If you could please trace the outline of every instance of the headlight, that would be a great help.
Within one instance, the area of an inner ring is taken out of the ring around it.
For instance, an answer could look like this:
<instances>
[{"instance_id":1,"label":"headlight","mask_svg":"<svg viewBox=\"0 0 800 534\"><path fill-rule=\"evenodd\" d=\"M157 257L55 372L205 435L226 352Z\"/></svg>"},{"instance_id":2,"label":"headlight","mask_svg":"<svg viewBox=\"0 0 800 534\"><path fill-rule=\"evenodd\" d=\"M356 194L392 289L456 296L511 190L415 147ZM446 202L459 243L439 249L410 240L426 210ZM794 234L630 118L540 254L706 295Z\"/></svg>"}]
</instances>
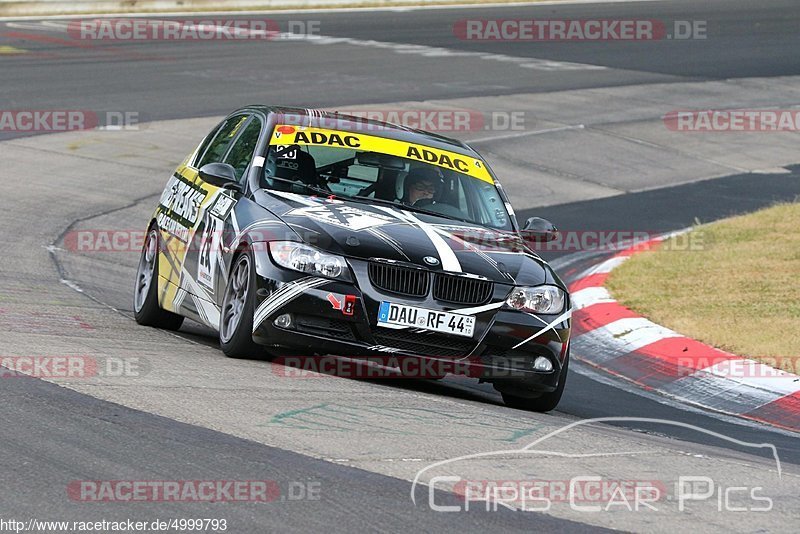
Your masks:
<instances>
[{"instance_id":1,"label":"headlight","mask_svg":"<svg viewBox=\"0 0 800 534\"><path fill-rule=\"evenodd\" d=\"M299 242L283 241L274 241L269 243L270 253L274 262L282 267L297 271L329 278L337 278L350 279L349 273L345 259L340 256L324 252Z\"/></svg>"},{"instance_id":2,"label":"headlight","mask_svg":"<svg viewBox=\"0 0 800 534\"><path fill-rule=\"evenodd\" d=\"M566 297L565 292L555 286L543 285L535 287L515 287L511 292L506 299L506 304L510 307L517 310L526 312L542 314L553 314L562 312L565 305Z\"/></svg>"}]
</instances>

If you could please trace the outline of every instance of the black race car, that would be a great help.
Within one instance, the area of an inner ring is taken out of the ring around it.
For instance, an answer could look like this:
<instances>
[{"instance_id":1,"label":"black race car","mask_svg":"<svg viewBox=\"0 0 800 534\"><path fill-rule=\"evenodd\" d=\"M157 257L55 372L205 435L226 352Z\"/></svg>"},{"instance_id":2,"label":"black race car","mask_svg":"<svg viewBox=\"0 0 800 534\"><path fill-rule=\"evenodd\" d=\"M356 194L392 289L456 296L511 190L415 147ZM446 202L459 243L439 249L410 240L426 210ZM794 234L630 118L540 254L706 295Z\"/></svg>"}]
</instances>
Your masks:
<instances>
[{"instance_id":1,"label":"black race car","mask_svg":"<svg viewBox=\"0 0 800 534\"><path fill-rule=\"evenodd\" d=\"M562 395L568 369L571 303L564 282L525 243L554 239L556 229L544 219L531 218L521 230L505 194L483 159L465 143L425 132L356 117L295 108L252 106L236 111L220 123L181 164L169 180L151 218L135 284L134 311L139 324L177 330L186 316L218 330L222 350L230 357L249 357L267 351L272 355L335 355L350 358L390 357L452 365L436 369L470 369L470 375L493 384L510 406L540 411L553 410Z\"/></svg>"}]
</instances>

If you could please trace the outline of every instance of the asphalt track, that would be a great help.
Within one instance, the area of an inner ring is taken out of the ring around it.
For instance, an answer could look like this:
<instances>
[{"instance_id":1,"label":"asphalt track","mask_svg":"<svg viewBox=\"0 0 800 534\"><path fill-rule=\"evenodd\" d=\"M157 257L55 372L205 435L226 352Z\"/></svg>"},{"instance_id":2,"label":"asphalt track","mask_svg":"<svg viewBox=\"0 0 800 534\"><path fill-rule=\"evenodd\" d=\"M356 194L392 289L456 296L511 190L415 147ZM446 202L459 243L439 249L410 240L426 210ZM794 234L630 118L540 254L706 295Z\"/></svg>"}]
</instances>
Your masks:
<instances>
[{"instance_id":1,"label":"asphalt track","mask_svg":"<svg viewBox=\"0 0 800 534\"><path fill-rule=\"evenodd\" d=\"M755 3L744 0L713 0L704 2L678 1L587 5L495 7L478 9L326 13L263 16L278 21L285 30L289 20L319 21L319 34L384 42L443 47L450 49L605 66L607 70L545 70L509 68L499 61L475 60L469 65L366 47L354 48L345 53L323 45L311 55L292 43L273 41L264 47L238 42L102 42L88 49L82 42L31 30L25 26L1 28L4 44L22 47L39 56L35 62L25 55L4 57L3 102L38 109L134 110L142 112L143 120L223 115L245 103L288 102L301 106L318 107L474 96L484 96L681 81L788 75L800 72L800 60L794 52L800 45L800 12L793 0L773 0ZM636 46L623 42L564 43L470 42L455 38L452 24L462 18L575 18L579 16L588 19L605 18L708 21L707 40L669 40L646 42Z\"/></svg>"},{"instance_id":2,"label":"asphalt track","mask_svg":"<svg viewBox=\"0 0 800 534\"><path fill-rule=\"evenodd\" d=\"M85 49L55 41L42 29L0 27L1 43L29 50L27 56L0 56L5 75L0 109L45 109L140 110L144 119L180 119L220 115L245 103L266 101L325 107L427 99L478 97L646 84L797 75L800 69L798 26L800 11L793 2L730 2L668 2L595 5L477 9L315 14L325 35L501 54L608 67L604 70L528 70L490 60L476 60L474 68L464 69L464 62L421 57L368 46L352 46L346 55L320 45L308 49L292 43L271 43L268 49L233 43L116 43ZM408 500L409 482L373 470L348 467L304 454L303 445L274 447L101 400L41 380L5 380L0 390L2 429L0 449L9 462L0 475L2 517L35 516L80 520L112 516L148 519L204 515L227 517L237 532L276 530L397 530L404 529L470 531L480 529L578 531L585 526L548 515L506 512L443 514L416 507ZM800 196L800 171L792 167L788 174L762 176L745 174L572 203L518 209L521 218L535 214L549 218L565 229L668 231L754 209ZM646 417L678 421L753 443L774 443L784 463L800 465L800 445L796 436L680 407L583 369L573 373L563 401L555 415L539 418L502 407L492 389L459 381L359 384L391 399L433 394L455 402L465 413L479 409L484 417L510 417L556 425L587 418L614 416ZM451 24L459 18L522 18L542 15L554 18L595 18L708 19L710 40L685 42L665 41L633 47L617 43L526 45L519 43L469 43L453 38ZM284 489L297 480L316 480L326 489L322 501L229 505L224 508L193 504L105 505L70 502L64 498L64 481L123 479L251 479L272 478ZM663 435L675 446L704 454L720 450L741 461L759 463L750 450L690 429L670 429L639 423L610 423L637 430L641 439L661 445ZM127 300L107 288L130 283L99 263L99 278L87 293L124 312L130 308ZM595 259L545 253L567 278ZM206 347L216 343L201 328L189 327L183 336ZM379 447L361 435L351 446L366 449ZM75 309L97 304L77 294ZM27 199L25 188L15 187L5 193ZM723 528L712 520L700 524L699 530ZM774 521L766 529L780 531L788 524ZM135 215L134 220L154 202L150 198ZM618 528L641 529L642 525L622 523ZM269 16L282 21L298 16ZM216 375L201 387L213 387Z\"/></svg>"}]
</instances>

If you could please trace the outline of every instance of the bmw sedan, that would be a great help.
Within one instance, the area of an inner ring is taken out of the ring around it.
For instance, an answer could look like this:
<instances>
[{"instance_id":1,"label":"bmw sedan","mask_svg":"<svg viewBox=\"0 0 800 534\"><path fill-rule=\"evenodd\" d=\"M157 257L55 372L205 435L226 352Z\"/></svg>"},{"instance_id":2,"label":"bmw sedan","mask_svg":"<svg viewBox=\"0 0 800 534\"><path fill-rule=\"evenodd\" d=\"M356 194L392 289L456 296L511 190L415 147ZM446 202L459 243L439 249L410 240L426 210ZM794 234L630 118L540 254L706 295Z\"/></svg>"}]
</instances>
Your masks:
<instances>
[{"instance_id":1,"label":"bmw sedan","mask_svg":"<svg viewBox=\"0 0 800 534\"><path fill-rule=\"evenodd\" d=\"M389 362L413 361L428 363L429 379L458 371L494 386L509 406L536 411L553 410L563 394L568 369L571 304L566 287L549 265L533 252L531 244L556 238L556 228L544 219L531 218L521 227L496 176L480 155L463 142L396 125L309 109L251 106L232 113L210 132L170 177L147 226L147 236L138 267L134 296L135 318L140 324L176 330L187 317L217 330L221 347L229 357L278 356L331 357Z\"/></svg>"}]
</instances>

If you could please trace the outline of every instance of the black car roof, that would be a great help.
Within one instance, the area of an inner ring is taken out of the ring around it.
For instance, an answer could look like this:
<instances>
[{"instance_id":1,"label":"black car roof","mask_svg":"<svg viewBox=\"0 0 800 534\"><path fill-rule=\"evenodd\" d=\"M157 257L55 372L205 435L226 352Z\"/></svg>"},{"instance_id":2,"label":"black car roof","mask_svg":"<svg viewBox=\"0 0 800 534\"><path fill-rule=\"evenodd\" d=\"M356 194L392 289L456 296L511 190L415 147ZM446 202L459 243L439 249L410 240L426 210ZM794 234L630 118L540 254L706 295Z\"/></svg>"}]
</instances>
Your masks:
<instances>
[{"instance_id":1,"label":"black car roof","mask_svg":"<svg viewBox=\"0 0 800 534\"><path fill-rule=\"evenodd\" d=\"M356 116L307 108L259 105L250 105L234 112L257 111L266 114L274 114L283 115L289 124L361 132L380 137L406 142L415 143L450 151L473 157L481 157L470 147L461 141L422 130L407 127L399 125Z\"/></svg>"}]
</instances>

